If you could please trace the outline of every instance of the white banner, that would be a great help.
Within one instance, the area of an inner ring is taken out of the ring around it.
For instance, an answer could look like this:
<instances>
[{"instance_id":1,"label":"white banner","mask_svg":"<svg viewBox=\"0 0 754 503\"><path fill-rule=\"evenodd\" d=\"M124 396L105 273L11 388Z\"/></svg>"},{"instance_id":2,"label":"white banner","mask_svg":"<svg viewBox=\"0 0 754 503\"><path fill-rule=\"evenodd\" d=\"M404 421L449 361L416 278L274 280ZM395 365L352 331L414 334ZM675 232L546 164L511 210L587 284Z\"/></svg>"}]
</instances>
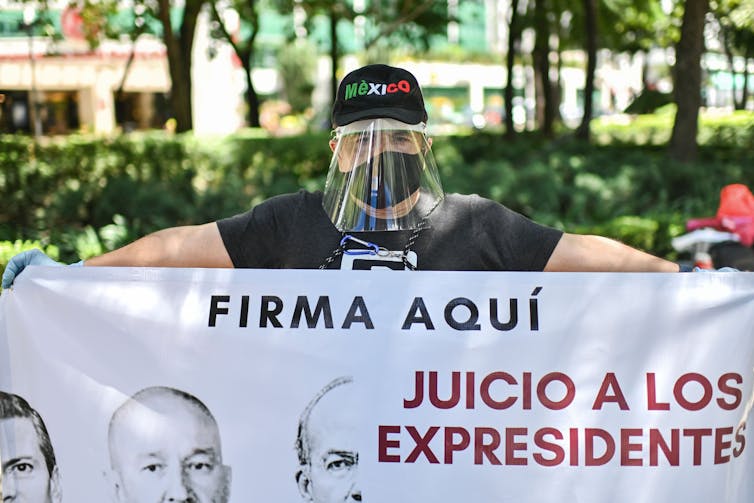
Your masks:
<instances>
[{"instance_id":1,"label":"white banner","mask_svg":"<svg viewBox=\"0 0 754 503\"><path fill-rule=\"evenodd\" d=\"M754 498L754 438L751 409L754 398L754 273L647 274L459 273L368 271L229 270L30 267L0 299L0 429L3 497L27 492L27 501L122 502L190 501L205 502L301 501L440 502L751 502ZM46 426L50 448L44 449L44 433L23 410L36 410ZM46 491L49 499L32 499L33 490Z\"/></svg>"}]
</instances>

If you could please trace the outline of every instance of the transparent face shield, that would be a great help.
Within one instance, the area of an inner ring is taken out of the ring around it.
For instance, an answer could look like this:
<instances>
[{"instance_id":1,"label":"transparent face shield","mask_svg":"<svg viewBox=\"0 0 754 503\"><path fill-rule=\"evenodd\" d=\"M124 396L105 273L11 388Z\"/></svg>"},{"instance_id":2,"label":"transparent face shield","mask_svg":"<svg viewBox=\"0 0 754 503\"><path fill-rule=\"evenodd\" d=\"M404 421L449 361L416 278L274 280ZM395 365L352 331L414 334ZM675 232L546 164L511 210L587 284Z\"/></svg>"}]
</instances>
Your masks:
<instances>
[{"instance_id":1,"label":"transparent face shield","mask_svg":"<svg viewBox=\"0 0 754 503\"><path fill-rule=\"evenodd\" d=\"M323 206L336 228L343 232L359 231L410 230L417 228L422 220L435 209L444 196L437 167L430 149L430 143L424 134L425 124L410 125L391 119L370 119L352 123L336 129L334 154L330 165L324 193Z\"/></svg>"}]
</instances>

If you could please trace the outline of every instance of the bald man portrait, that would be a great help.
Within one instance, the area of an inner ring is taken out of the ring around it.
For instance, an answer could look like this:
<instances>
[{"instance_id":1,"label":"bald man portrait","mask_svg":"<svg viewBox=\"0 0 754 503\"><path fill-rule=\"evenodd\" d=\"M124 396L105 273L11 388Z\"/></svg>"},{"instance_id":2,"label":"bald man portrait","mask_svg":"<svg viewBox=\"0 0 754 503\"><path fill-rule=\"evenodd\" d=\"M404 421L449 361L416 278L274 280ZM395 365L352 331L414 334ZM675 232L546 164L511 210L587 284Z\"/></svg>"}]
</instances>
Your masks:
<instances>
[{"instance_id":1,"label":"bald man portrait","mask_svg":"<svg viewBox=\"0 0 754 503\"><path fill-rule=\"evenodd\" d=\"M299 462L299 467L295 475L301 497L306 501L317 503L325 503L361 501L362 495L358 479L358 421L353 380L350 376L336 378L322 388L306 407L299 420L296 446Z\"/></svg>"},{"instance_id":2,"label":"bald man portrait","mask_svg":"<svg viewBox=\"0 0 754 503\"><path fill-rule=\"evenodd\" d=\"M0 500L4 503L59 503L62 499L59 471L48 431L39 413L23 398L15 394L0 392L0 463L2 468L0 478Z\"/></svg>"},{"instance_id":3,"label":"bald man portrait","mask_svg":"<svg viewBox=\"0 0 754 503\"><path fill-rule=\"evenodd\" d=\"M222 462L221 442L218 425L210 410L195 396L177 389L166 387L150 387L137 392L115 411L109 423L108 440L111 468L110 476L115 502L122 503L189 502L194 503L227 503L230 491L231 469Z\"/></svg>"}]
</instances>

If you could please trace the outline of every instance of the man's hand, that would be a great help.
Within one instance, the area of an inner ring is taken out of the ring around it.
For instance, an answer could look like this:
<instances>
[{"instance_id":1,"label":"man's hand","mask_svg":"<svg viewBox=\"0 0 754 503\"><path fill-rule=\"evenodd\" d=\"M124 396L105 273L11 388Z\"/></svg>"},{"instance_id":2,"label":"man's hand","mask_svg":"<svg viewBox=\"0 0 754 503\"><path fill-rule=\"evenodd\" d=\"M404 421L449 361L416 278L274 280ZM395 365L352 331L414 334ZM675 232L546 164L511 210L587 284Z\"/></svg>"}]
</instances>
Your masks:
<instances>
[{"instance_id":1,"label":"man's hand","mask_svg":"<svg viewBox=\"0 0 754 503\"><path fill-rule=\"evenodd\" d=\"M7 289L11 287L14 281L15 277L19 275L27 266L31 265L54 266L61 266L65 265L52 259L38 249L31 249L18 254L11 258L6 267L2 277L2 288Z\"/></svg>"}]
</instances>

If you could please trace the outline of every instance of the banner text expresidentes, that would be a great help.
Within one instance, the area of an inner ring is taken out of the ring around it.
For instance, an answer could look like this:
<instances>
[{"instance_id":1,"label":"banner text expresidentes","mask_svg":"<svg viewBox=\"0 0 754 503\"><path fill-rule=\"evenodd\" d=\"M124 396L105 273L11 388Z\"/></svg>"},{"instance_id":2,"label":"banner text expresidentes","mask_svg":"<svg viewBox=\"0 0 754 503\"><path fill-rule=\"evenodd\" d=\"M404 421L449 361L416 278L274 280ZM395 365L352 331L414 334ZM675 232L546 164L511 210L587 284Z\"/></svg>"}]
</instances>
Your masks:
<instances>
[{"instance_id":1,"label":"banner text expresidentes","mask_svg":"<svg viewBox=\"0 0 754 503\"><path fill-rule=\"evenodd\" d=\"M738 425L700 428L620 428L618 432L597 428L575 428L542 427L535 430L522 426L490 427L432 426L421 429L408 425L378 425L378 454L380 463L412 463L422 460L436 464L453 464L461 451L470 453L464 459L477 465L525 466L532 463L547 467L564 466L602 466L615 460L622 466L678 466L685 462L695 465L727 463L744 453L746 423L741 421ZM537 378L530 372L524 372L518 377L504 371L490 372L479 379L475 372L451 371L452 391L449 398L439 398L437 372L416 371L414 396L403 400L403 408L432 407L438 409L456 408L505 410L517 407L528 412L536 406L551 410L566 410L576 398L577 390L573 379L563 372L551 372ZM660 398L655 372L645 373L646 401L641 406L644 411L669 412L672 407L694 412L713 406L729 412L741 406L743 377L737 373L725 373L713 381L699 373L686 373L677 379L667 400ZM614 372L605 374L590 410L599 411L606 407L616 407L621 411L632 410ZM503 383L512 391L497 397L493 396L492 387ZM406 455L401 454L400 448L407 448L411 451ZM436 437L440 438L433 448L429 443ZM698 388L702 389L702 396L686 397L697 394ZM551 397L553 388L557 397Z\"/></svg>"}]
</instances>

